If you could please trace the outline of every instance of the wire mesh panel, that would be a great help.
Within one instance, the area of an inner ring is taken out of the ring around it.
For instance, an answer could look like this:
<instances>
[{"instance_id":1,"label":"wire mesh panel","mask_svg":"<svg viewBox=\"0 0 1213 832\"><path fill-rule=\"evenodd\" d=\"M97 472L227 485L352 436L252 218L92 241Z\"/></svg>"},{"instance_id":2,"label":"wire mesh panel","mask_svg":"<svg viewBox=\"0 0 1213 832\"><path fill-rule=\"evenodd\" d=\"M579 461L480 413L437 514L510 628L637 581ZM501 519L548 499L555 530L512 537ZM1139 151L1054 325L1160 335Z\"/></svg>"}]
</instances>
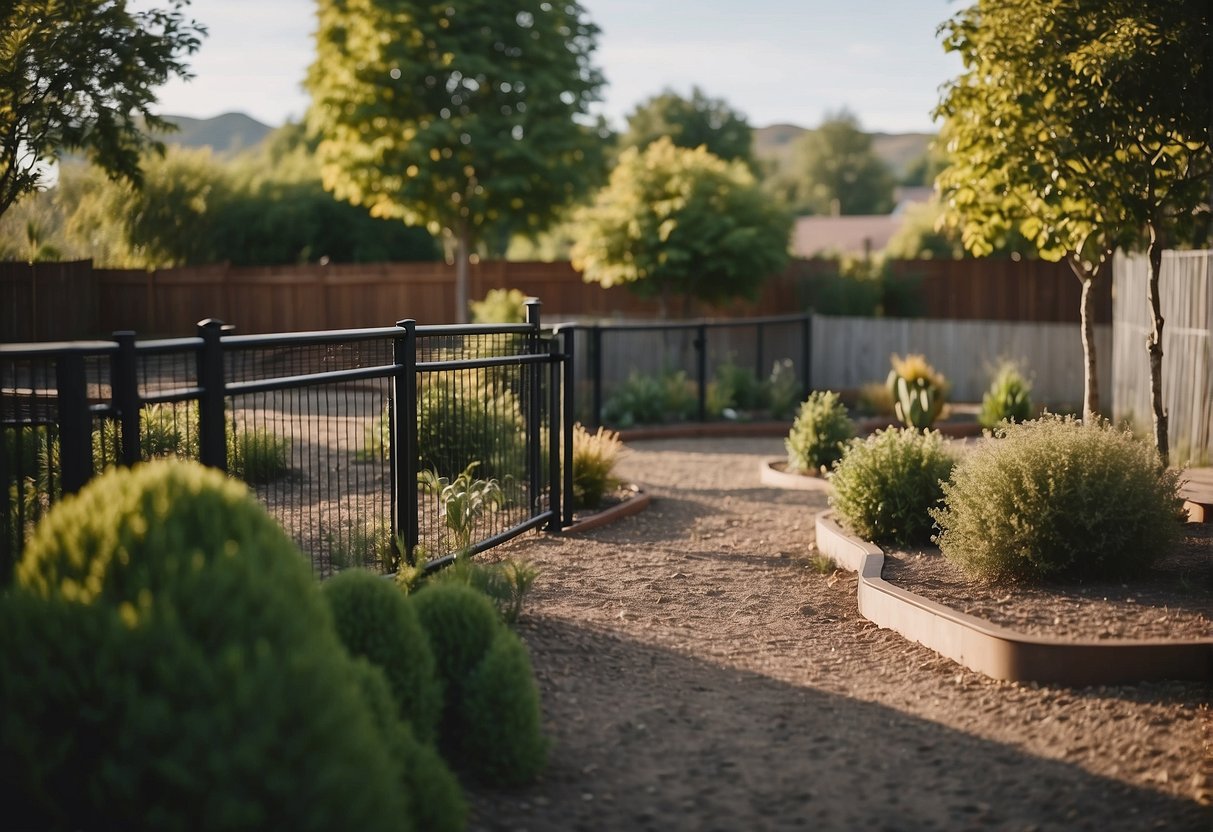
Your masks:
<instances>
[{"instance_id":1,"label":"wire mesh panel","mask_svg":"<svg viewBox=\"0 0 1213 832\"><path fill-rule=\"evenodd\" d=\"M417 461L421 485L418 502L418 544L424 557L437 560L509 534L547 510L549 479L545 464L550 448L546 437L551 430L545 344L519 326L508 331L468 330L458 333L418 331Z\"/></svg>"},{"instance_id":2,"label":"wire mesh panel","mask_svg":"<svg viewBox=\"0 0 1213 832\"><path fill-rule=\"evenodd\" d=\"M537 319L526 325L416 328L410 321L397 328L258 336L225 335L219 322L205 322L198 337L136 343L132 332L87 349L79 344L0 350L0 486L5 575L10 572L31 528L60 496L113 466L167 457L200 460L245 481L306 554L318 576L356 565L387 572L397 569L405 553L420 554L439 564L459 551L479 551L544 522L558 526L560 382L559 349L539 331Z\"/></svg>"}]
</instances>

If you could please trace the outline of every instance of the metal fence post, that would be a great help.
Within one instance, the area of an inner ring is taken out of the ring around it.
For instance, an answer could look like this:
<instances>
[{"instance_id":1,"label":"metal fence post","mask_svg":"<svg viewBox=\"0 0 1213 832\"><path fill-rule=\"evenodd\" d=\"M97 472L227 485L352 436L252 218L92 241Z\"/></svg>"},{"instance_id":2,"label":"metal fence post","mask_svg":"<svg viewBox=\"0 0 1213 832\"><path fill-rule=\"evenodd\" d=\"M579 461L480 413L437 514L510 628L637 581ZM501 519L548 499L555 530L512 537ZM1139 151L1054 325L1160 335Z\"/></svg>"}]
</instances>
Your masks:
<instances>
[{"instance_id":1,"label":"metal fence post","mask_svg":"<svg viewBox=\"0 0 1213 832\"><path fill-rule=\"evenodd\" d=\"M545 531L556 532L561 530L563 513L562 504L562 479L560 462L563 443L562 423L565 418L562 413L561 376L561 367L560 334L554 330L548 344L549 364L548 441L548 480L550 517L545 527Z\"/></svg>"},{"instance_id":2,"label":"metal fence post","mask_svg":"<svg viewBox=\"0 0 1213 832\"><path fill-rule=\"evenodd\" d=\"M393 487L392 514L393 546L399 538L403 541L405 558L410 565L415 564L415 550L419 541L419 521L417 412L418 408L417 379L417 353L416 320L406 319L396 323L404 331L394 339L394 355L395 371L392 388L390 462Z\"/></svg>"},{"instance_id":3,"label":"metal fence post","mask_svg":"<svg viewBox=\"0 0 1213 832\"><path fill-rule=\"evenodd\" d=\"M563 458L565 462L562 473L563 510L562 525L572 525L574 504L573 489L573 427L575 420L575 351L576 326L571 326L563 330L564 350L563 363L563 408L562 412L563 430Z\"/></svg>"},{"instance_id":4,"label":"metal fence post","mask_svg":"<svg viewBox=\"0 0 1213 832\"><path fill-rule=\"evenodd\" d=\"M526 423L530 509L532 518L539 509L539 500L542 489L540 473L540 422L542 366L538 363L531 365L529 373L529 390ZM541 302L535 298L528 298L525 303L526 315L526 322L531 328L528 338L528 354L539 355L539 331L541 318L540 314Z\"/></svg>"},{"instance_id":5,"label":"metal fence post","mask_svg":"<svg viewBox=\"0 0 1213 832\"><path fill-rule=\"evenodd\" d=\"M763 381L765 377L765 360L764 339L765 327L761 322L756 325L756 377L759 382Z\"/></svg>"},{"instance_id":6,"label":"metal fence post","mask_svg":"<svg viewBox=\"0 0 1213 832\"><path fill-rule=\"evenodd\" d=\"M197 356L197 369L198 385L201 390L199 398L199 455L201 464L226 471L226 441L224 360L221 335L235 329L216 319L205 319L197 323L197 334L204 342Z\"/></svg>"},{"instance_id":7,"label":"metal fence post","mask_svg":"<svg viewBox=\"0 0 1213 832\"><path fill-rule=\"evenodd\" d=\"M697 420L702 423L706 421L707 357L707 327L701 323L696 328L696 337L694 344L697 354L696 358L697 362L696 373L698 390L697 413Z\"/></svg>"},{"instance_id":8,"label":"metal fence post","mask_svg":"<svg viewBox=\"0 0 1213 832\"><path fill-rule=\"evenodd\" d=\"M93 475L92 452L92 429L88 399L84 355L78 352L70 351L61 354L56 363L56 376L59 431L59 460L62 492L66 494L74 493L84 486Z\"/></svg>"},{"instance_id":9,"label":"metal fence post","mask_svg":"<svg viewBox=\"0 0 1213 832\"><path fill-rule=\"evenodd\" d=\"M119 346L111 365L111 379L113 402L120 428L121 441L118 460L122 465L132 466L141 460L141 432L140 417L141 403L138 390L136 335L134 331L114 331L113 337Z\"/></svg>"},{"instance_id":10,"label":"metal fence post","mask_svg":"<svg viewBox=\"0 0 1213 832\"><path fill-rule=\"evenodd\" d=\"M604 404L603 399L603 331L599 325L595 324L589 328L589 345L590 357L587 365L591 378L592 387L591 414L591 427L596 428L602 425Z\"/></svg>"}]
</instances>

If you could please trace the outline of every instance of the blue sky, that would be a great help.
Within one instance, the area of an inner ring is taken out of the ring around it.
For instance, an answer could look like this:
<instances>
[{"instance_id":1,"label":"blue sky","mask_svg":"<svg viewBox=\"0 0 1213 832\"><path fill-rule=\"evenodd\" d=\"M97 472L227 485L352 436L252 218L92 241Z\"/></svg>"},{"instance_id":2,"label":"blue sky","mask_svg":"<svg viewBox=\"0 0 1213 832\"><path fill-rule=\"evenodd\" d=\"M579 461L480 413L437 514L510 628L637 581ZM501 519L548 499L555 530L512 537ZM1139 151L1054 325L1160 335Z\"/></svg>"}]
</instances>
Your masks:
<instances>
[{"instance_id":1,"label":"blue sky","mask_svg":"<svg viewBox=\"0 0 1213 832\"><path fill-rule=\"evenodd\" d=\"M600 29L596 62L608 80L600 110L618 126L640 102L668 87L686 95L695 83L711 96L723 98L755 126L784 122L812 128L829 112L845 107L857 115L865 129L895 132L933 130L930 112L938 98L938 87L961 70L957 57L943 53L935 28L964 4L939 0L852 0L844 3L804 0L583 0L582 5ZM300 84L312 56L313 0L194 0L189 9L211 32L190 64L197 77L188 83L173 81L160 90L161 112L202 118L239 110L272 125L301 116L308 102Z\"/></svg>"}]
</instances>

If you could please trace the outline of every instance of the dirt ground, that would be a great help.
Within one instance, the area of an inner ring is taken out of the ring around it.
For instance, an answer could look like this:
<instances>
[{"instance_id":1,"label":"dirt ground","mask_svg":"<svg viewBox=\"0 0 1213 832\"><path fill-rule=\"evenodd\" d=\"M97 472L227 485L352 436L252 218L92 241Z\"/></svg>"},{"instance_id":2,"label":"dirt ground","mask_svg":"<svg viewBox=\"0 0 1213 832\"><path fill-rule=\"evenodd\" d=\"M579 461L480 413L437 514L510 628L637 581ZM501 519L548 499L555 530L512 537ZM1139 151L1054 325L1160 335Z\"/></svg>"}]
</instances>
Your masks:
<instances>
[{"instance_id":1,"label":"dirt ground","mask_svg":"<svg viewBox=\"0 0 1213 832\"><path fill-rule=\"evenodd\" d=\"M535 786L515 791L470 790L473 830L753 830L774 829L911 830L953 829L1120 830L1213 828L1213 730L1207 685L1170 682L1078 690L990 681L859 617L853 575L819 573L812 566L815 513L826 506L824 494L760 486L758 460L783 452L779 438L633 442L619 472L655 495L648 511L595 531L562 537L530 534L501 548L500 555L527 558L542 571L518 629L531 649L552 748L549 770Z\"/></svg>"}]
</instances>

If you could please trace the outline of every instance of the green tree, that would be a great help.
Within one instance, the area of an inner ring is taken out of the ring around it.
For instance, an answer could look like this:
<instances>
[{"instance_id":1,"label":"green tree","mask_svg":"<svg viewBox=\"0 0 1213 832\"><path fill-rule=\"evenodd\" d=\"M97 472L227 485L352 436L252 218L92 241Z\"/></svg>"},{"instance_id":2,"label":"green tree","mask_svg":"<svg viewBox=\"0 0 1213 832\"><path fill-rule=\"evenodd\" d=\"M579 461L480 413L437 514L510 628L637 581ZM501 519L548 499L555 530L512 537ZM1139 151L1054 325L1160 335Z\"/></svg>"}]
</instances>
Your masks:
<instances>
[{"instance_id":1,"label":"green tree","mask_svg":"<svg viewBox=\"0 0 1213 832\"><path fill-rule=\"evenodd\" d=\"M156 100L153 90L173 76L189 77L183 57L196 51L206 30L183 14L189 0L169 0L167 6L136 12L129 10L126 0L10 0L0 5L0 216L22 195L39 188L47 168L63 151L83 151L110 176L138 185L141 179L139 161L144 149L161 146L149 137L146 128L168 131L172 127L150 110Z\"/></svg>"},{"instance_id":2,"label":"green tree","mask_svg":"<svg viewBox=\"0 0 1213 832\"><path fill-rule=\"evenodd\" d=\"M659 138L666 135L677 147L692 148L704 146L713 154L727 161L742 160L754 171L756 163L753 153L753 130L743 115L735 111L723 99L709 98L699 87L694 87L689 100L668 89L640 104L628 117L628 129L620 138L620 148L635 147L642 151Z\"/></svg>"},{"instance_id":3,"label":"green tree","mask_svg":"<svg viewBox=\"0 0 1213 832\"><path fill-rule=\"evenodd\" d=\"M576 2L470 0L457 4L432 4L408 0L320 0L316 58L305 81L313 99L307 123L316 136L325 185L340 198L368 208L372 214L425 225L454 244L457 269L455 314L463 320L467 313L468 260L477 239L507 224L511 230L544 228L562 206L570 204L594 182L601 142L586 115L603 82L591 59L598 31Z\"/></svg>"},{"instance_id":4,"label":"green tree","mask_svg":"<svg viewBox=\"0 0 1213 832\"><path fill-rule=\"evenodd\" d=\"M947 86L936 114L944 119L942 134L952 160L939 179L949 219L960 229L966 249L984 254L1014 231L1022 232L1046 259L1066 258L1083 285L1082 328L1085 359L1084 418L1099 411L1090 303L1092 287L1118 246L1132 247L1147 234L1156 245L1166 227L1181 233L1194 227L1210 165L1209 15L1207 4L1192 0L1163 4L1138 4L1121 0L981 0L943 25L944 47L961 55L966 71ZM1156 440L1165 459L1165 417L1156 398ZM1150 359L1161 361L1161 321L1156 312ZM1152 280L1152 300L1157 300L1156 280Z\"/></svg>"},{"instance_id":5,"label":"green tree","mask_svg":"<svg viewBox=\"0 0 1213 832\"><path fill-rule=\"evenodd\" d=\"M643 296L659 298L664 316L673 295L681 295L688 305L693 298L715 305L736 297L754 297L765 278L785 266L791 218L765 196L748 167L741 161L725 162L703 148L681 149L664 136L642 152L634 147L624 151L608 183L591 206L577 213L577 238L572 250L572 262L588 281L607 287L625 284Z\"/></svg>"},{"instance_id":6,"label":"green tree","mask_svg":"<svg viewBox=\"0 0 1213 832\"><path fill-rule=\"evenodd\" d=\"M855 116L845 111L829 117L815 130L808 131L797 140L790 173L783 189L797 213L850 215L887 213L892 207L893 177L887 167L873 152L871 137L861 130Z\"/></svg>"}]
</instances>

